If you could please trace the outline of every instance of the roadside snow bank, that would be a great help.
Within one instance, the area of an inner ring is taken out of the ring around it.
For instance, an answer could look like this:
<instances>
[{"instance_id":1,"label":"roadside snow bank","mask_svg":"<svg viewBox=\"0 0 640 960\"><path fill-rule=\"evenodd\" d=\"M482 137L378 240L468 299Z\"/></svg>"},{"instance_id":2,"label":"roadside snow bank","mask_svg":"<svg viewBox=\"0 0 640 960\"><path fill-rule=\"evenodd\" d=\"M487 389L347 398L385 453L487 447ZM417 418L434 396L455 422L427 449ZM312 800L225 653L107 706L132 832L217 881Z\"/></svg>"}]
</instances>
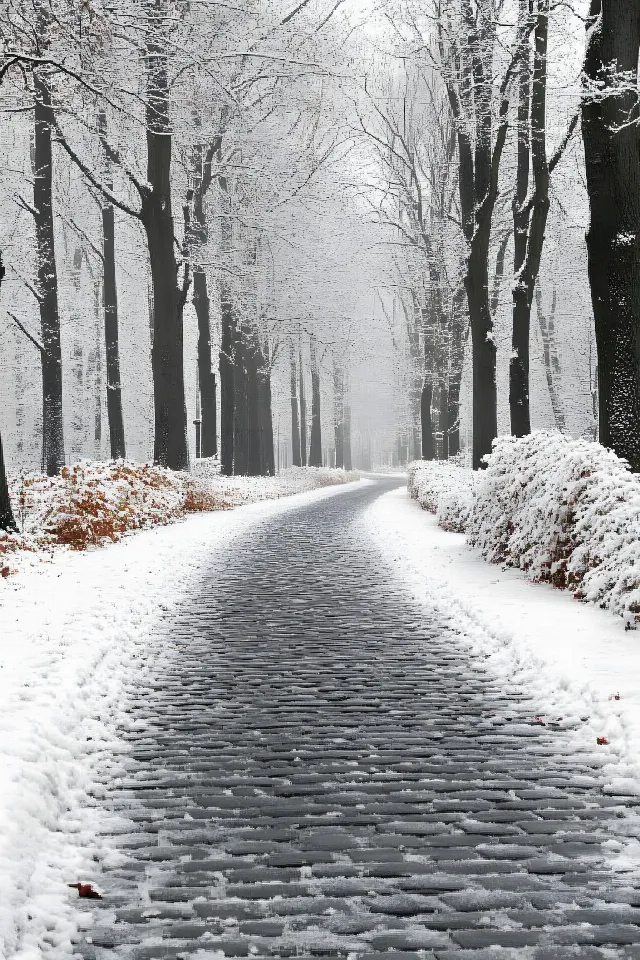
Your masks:
<instances>
[{"instance_id":1,"label":"roadside snow bank","mask_svg":"<svg viewBox=\"0 0 640 960\"><path fill-rule=\"evenodd\" d=\"M115 542L130 532L172 522L192 513L228 509L242 504L286 496L323 487L350 482L358 478L355 473L321 468L292 468L272 477L222 477L216 460L197 461L193 474L180 473L149 464L137 464L126 461L93 462L87 461L63 469L58 476L29 475L10 480L10 494L15 517L21 533L15 534L0 532L0 575L4 578L50 558L52 551L62 548L80 550Z\"/></svg>"},{"instance_id":2,"label":"roadside snow bank","mask_svg":"<svg viewBox=\"0 0 640 960\"><path fill-rule=\"evenodd\" d=\"M523 569L531 579L573 590L574 598L594 603L623 617L628 627L640 620L640 478L630 472L625 462L599 444L582 439L575 440L557 433L538 432L523 438L501 437L496 440L486 469L475 474L447 462L415 462L409 466L409 491L422 507L437 515L438 523L443 529L466 533L469 545L478 548L485 560Z\"/></svg>"},{"instance_id":3,"label":"roadside snow bank","mask_svg":"<svg viewBox=\"0 0 640 960\"><path fill-rule=\"evenodd\" d=\"M129 725L127 690L130 683L166 653L166 631L157 629L199 585L213 554L240 537L251 536L259 525L279 513L335 495L348 487L340 486L226 511L190 516L172 526L156 526L102 550L55 551L50 561L0 583L0 957L12 960L67 960L73 955L72 938L84 915L78 908L78 895L67 883L95 881L98 868L85 851L95 852L104 820L101 804L105 781L122 772L120 759L125 751L118 732Z\"/></svg>"}]
</instances>

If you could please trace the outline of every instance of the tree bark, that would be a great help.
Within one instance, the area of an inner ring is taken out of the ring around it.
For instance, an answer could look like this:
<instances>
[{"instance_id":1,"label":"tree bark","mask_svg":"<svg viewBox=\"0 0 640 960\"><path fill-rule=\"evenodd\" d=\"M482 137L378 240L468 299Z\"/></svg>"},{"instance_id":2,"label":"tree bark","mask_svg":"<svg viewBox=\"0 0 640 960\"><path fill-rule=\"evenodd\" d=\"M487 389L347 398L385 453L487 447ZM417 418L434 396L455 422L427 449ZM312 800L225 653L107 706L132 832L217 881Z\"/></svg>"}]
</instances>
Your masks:
<instances>
[{"instance_id":1,"label":"tree bark","mask_svg":"<svg viewBox=\"0 0 640 960\"><path fill-rule=\"evenodd\" d=\"M118 305L115 254L115 226L113 205L103 199L102 208L103 257L104 285L104 325L107 390L107 410L109 429L111 459L126 458L126 450L122 403L122 392L120 370ZM106 184L109 190L113 189L110 161L108 151L105 146ZM106 113L100 110L98 118L99 129L104 143L107 133Z\"/></svg>"},{"instance_id":2,"label":"tree bark","mask_svg":"<svg viewBox=\"0 0 640 960\"><path fill-rule=\"evenodd\" d=\"M509 368L509 394L511 431L514 436L521 437L530 434L529 390L529 372L530 308L527 288L522 275L526 260L529 235L529 213L526 207L529 186L531 143L531 75L529 47L523 43L520 50L518 83L519 91L517 136L518 140L516 186L513 203L514 247L514 274L512 328L512 349ZM530 0L519 0L519 30L523 32L530 15Z\"/></svg>"},{"instance_id":3,"label":"tree bark","mask_svg":"<svg viewBox=\"0 0 640 960\"><path fill-rule=\"evenodd\" d=\"M224 282L221 288L221 314L222 320L220 356L219 361L221 401L221 473L230 477L233 473L234 442L235 396L235 343L236 339L235 318L229 285Z\"/></svg>"},{"instance_id":4,"label":"tree bark","mask_svg":"<svg viewBox=\"0 0 640 960\"><path fill-rule=\"evenodd\" d=\"M335 467L343 469L345 464L344 453L344 382L342 369L334 360L334 428L335 450Z\"/></svg>"},{"instance_id":5,"label":"tree bark","mask_svg":"<svg viewBox=\"0 0 640 960\"><path fill-rule=\"evenodd\" d=\"M44 349L40 351L42 368L43 414L43 467L48 476L55 476L64 464L63 391L59 307L54 235L52 186L53 167L51 134L53 115L50 92L47 80L37 70L34 75L35 102L34 107L34 215L36 231L41 338Z\"/></svg>"},{"instance_id":6,"label":"tree bark","mask_svg":"<svg viewBox=\"0 0 640 960\"><path fill-rule=\"evenodd\" d=\"M271 361L268 344L262 354L262 364L258 372L259 410L260 424L260 450L261 474L269 476L275 475L275 464L271 386Z\"/></svg>"},{"instance_id":7,"label":"tree bark","mask_svg":"<svg viewBox=\"0 0 640 960\"><path fill-rule=\"evenodd\" d=\"M344 444L344 467L346 471L352 471L352 451L351 428L351 415L350 392L349 372L343 368L343 398L344 420L343 442Z\"/></svg>"},{"instance_id":8,"label":"tree bark","mask_svg":"<svg viewBox=\"0 0 640 960\"><path fill-rule=\"evenodd\" d=\"M198 322L198 376L201 405L201 457L213 457L217 455L217 438L216 377L211 368L211 338L210 305L206 275L203 269L194 266L193 279L193 302Z\"/></svg>"},{"instance_id":9,"label":"tree bark","mask_svg":"<svg viewBox=\"0 0 640 960\"><path fill-rule=\"evenodd\" d=\"M590 221L587 237L588 260L598 357L599 428L600 442L628 461L634 472L640 472L640 139L637 121L637 82L640 45L640 0L591 0L588 38L584 74L592 89L586 90L582 105L583 133L590 212ZM632 79L625 83L620 74Z\"/></svg>"},{"instance_id":10,"label":"tree bark","mask_svg":"<svg viewBox=\"0 0 640 960\"><path fill-rule=\"evenodd\" d=\"M301 458L300 435L299 419L297 393L297 376L295 351L292 339L290 342L290 378L291 400L292 436L292 462L294 466L301 466Z\"/></svg>"},{"instance_id":11,"label":"tree bark","mask_svg":"<svg viewBox=\"0 0 640 960\"><path fill-rule=\"evenodd\" d=\"M154 447L154 462L175 470L187 470L189 465L183 361L183 313L187 290L186 275L182 290L178 285L178 267L175 253L171 182L172 138L169 111L169 89L166 47L162 46L162 37L154 35L146 50L147 85L146 98L147 179L150 189L144 193L141 215L146 234L150 258L153 293L153 311L154 323L152 357L155 426Z\"/></svg>"},{"instance_id":12,"label":"tree bark","mask_svg":"<svg viewBox=\"0 0 640 960\"><path fill-rule=\"evenodd\" d=\"M311 367L312 395L312 409L309 465L313 467L322 467L321 407L320 380L315 340L313 334L310 339Z\"/></svg>"},{"instance_id":13,"label":"tree bark","mask_svg":"<svg viewBox=\"0 0 640 960\"><path fill-rule=\"evenodd\" d=\"M235 475L247 475L249 467L248 459L249 449L249 419L248 396L248 359L249 347L246 328L244 323L237 327L237 333L234 354L234 435L233 448L234 452L233 471Z\"/></svg>"},{"instance_id":14,"label":"tree bark","mask_svg":"<svg viewBox=\"0 0 640 960\"><path fill-rule=\"evenodd\" d=\"M421 408L421 418L422 436L421 451L423 460L433 460L435 456L433 437L433 431L432 414L431 410L433 394L433 381L431 377L425 380L422 388L420 410Z\"/></svg>"},{"instance_id":15,"label":"tree bark","mask_svg":"<svg viewBox=\"0 0 640 960\"><path fill-rule=\"evenodd\" d=\"M262 474L262 454L260 404L259 389L259 372L263 364L263 359L254 335L248 346L247 357L247 409L248 431L247 470L249 476L258 476Z\"/></svg>"},{"instance_id":16,"label":"tree bark","mask_svg":"<svg viewBox=\"0 0 640 960\"><path fill-rule=\"evenodd\" d=\"M536 298L538 319L543 343L543 355L545 371L555 424L557 429L563 434L566 429L566 423L562 403L557 386L560 381L560 364L555 337L556 292L554 288L551 312L549 318L545 317L542 307L542 293L539 283L536 289Z\"/></svg>"},{"instance_id":17,"label":"tree bark","mask_svg":"<svg viewBox=\"0 0 640 960\"><path fill-rule=\"evenodd\" d=\"M1 433L0 435L0 530L15 532L17 528L15 523L10 500L4 458ZM0 251L0 289L5 275L5 269Z\"/></svg>"},{"instance_id":18,"label":"tree bark","mask_svg":"<svg viewBox=\"0 0 640 960\"><path fill-rule=\"evenodd\" d=\"M299 354L299 378L300 400L300 422L301 466L307 466L307 438L306 405L304 377L302 353L300 349Z\"/></svg>"}]
</instances>

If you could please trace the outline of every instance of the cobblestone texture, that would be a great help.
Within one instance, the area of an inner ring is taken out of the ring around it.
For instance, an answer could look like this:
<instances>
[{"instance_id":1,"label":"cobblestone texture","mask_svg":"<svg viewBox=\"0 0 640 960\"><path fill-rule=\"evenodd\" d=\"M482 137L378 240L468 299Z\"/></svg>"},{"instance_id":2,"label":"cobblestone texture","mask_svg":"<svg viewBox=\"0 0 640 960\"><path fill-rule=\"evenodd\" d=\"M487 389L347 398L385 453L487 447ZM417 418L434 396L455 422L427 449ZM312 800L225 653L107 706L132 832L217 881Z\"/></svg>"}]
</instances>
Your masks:
<instances>
[{"instance_id":1,"label":"cobblestone texture","mask_svg":"<svg viewBox=\"0 0 640 960\"><path fill-rule=\"evenodd\" d=\"M88 905L93 923L77 951L85 960L215 957L484 960L640 957L640 893L631 876L611 872L603 843L621 832L630 799L603 795L599 773L603 752L571 747L567 732L537 725L523 691L507 690L461 648L434 615L412 606L358 528L359 513L395 480L371 487L348 492L257 525L254 538L215 556L200 592L168 626L155 673L143 675L133 697L126 776L108 785L104 805L115 818L110 844L122 854L120 865L103 869L104 902Z\"/></svg>"}]
</instances>

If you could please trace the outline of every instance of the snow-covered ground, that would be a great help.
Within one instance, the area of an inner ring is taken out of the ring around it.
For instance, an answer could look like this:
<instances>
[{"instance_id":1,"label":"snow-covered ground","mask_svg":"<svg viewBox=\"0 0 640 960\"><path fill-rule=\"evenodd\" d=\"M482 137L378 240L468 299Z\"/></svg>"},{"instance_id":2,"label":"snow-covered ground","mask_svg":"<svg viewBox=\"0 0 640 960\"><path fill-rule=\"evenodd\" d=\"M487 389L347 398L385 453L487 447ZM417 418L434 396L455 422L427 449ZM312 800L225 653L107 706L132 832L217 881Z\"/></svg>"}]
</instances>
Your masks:
<instances>
[{"instance_id":1,"label":"snow-covered ground","mask_svg":"<svg viewBox=\"0 0 640 960\"><path fill-rule=\"evenodd\" d=\"M569 726L579 719L578 740L603 752L605 777L610 790L629 795L640 795L640 642L637 632L625 630L624 622L607 612L573 600L571 594L546 584L528 582L523 571L490 565L468 546L464 535L441 530L436 517L425 511L401 488L378 498L365 516L367 529L414 599L442 612L452 630L486 659L487 668L522 686L529 692L543 721L563 718L561 725ZM597 746L598 737L607 737L609 745Z\"/></svg>"},{"instance_id":2,"label":"snow-covered ground","mask_svg":"<svg viewBox=\"0 0 640 960\"><path fill-rule=\"evenodd\" d=\"M116 730L127 722L123 692L133 673L144 669L148 641L160 619L168 616L196 585L212 553L275 514L340 493L352 485L343 485L244 506L232 511L197 514L172 525L142 531L109 547L80 552L59 551L47 563L0 582L0 956L24 960L40 960L42 942L51 944L50 955L57 960L70 954L77 894L65 884L94 879L83 850L100 830L100 782L117 770L122 747Z\"/></svg>"}]
</instances>

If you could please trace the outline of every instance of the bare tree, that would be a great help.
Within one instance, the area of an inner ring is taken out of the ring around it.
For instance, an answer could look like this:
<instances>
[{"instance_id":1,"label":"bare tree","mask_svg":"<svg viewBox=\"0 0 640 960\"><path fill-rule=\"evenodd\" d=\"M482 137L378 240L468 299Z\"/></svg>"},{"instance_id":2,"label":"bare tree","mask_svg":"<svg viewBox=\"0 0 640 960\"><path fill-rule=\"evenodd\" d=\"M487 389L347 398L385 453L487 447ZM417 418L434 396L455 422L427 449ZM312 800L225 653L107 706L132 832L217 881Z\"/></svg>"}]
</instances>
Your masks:
<instances>
[{"instance_id":1,"label":"bare tree","mask_svg":"<svg viewBox=\"0 0 640 960\"><path fill-rule=\"evenodd\" d=\"M640 471L640 131L638 124L638 61L640 50L640 0L591 0L588 23L588 39L584 69L585 87L582 108L582 126L591 217L587 237L589 269L598 357L599 429L600 442L628 461L634 471Z\"/></svg>"}]
</instances>

